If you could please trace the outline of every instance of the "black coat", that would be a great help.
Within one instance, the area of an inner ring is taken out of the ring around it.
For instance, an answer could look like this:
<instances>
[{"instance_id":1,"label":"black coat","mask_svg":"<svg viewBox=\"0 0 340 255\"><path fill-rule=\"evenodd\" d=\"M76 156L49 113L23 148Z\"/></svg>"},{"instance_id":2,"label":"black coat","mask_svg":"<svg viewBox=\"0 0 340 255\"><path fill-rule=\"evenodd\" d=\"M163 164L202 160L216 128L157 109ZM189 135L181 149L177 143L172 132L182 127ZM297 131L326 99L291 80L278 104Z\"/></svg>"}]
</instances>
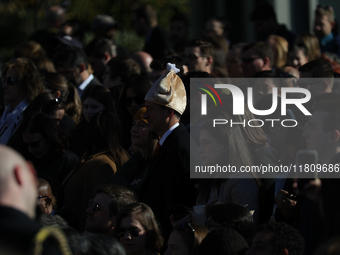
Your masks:
<instances>
[{"instance_id":1,"label":"black coat","mask_svg":"<svg viewBox=\"0 0 340 255\"><path fill-rule=\"evenodd\" d=\"M171 229L169 217L170 213L168 209L172 206L179 204L182 204L186 206L193 206L195 202L195 194L192 180L190 180L190 136L183 124L179 124L181 125L174 129L164 142L156 156L152 160L143 185L141 188L139 201L145 203L150 206L163 227L163 233L167 232Z\"/></svg>"}]
</instances>

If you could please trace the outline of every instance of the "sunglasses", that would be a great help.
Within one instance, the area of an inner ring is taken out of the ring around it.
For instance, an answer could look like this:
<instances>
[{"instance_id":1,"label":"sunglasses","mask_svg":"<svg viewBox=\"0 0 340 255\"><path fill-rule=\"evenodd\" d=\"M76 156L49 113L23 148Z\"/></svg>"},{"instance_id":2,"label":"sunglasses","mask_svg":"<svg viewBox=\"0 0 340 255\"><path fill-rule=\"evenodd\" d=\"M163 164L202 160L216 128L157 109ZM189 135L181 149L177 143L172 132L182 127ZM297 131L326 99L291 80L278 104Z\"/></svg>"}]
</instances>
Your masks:
<instances>
[{"instance_id":1,"label":"sunglasses","mask_svg":"<svg viewBox=\"0 0 340 255\"><path fill-rule=\"evenodd\" d=\"M111 211L110 210L102 207L97 203L94 203L93 199L90 199L88 203L88 207L91 207L94 212L101 210L107 211Z\"/></svg>"},{"instance_id":2,"label":"sunglasses","mask_svg":"<svg viewBox=\"0 0 340 255\"><path fill-rule=\"evenodd\" d=\"M123 237L126 233L131 236L134 237L138 237L140 232L143 231L137 227L130 227L128 228L118 228L116 233L118 233L115 235L119 238Z\"/></svg>"},{"instance_id":3,"label":"sunglasses","mask_svg":"<svg viewBox=\"0 0 340 255\"><path fill-rule=\"evenodd\" d=\"M18 82L18 79L17 79L13 77L6 77L2 79L4 85L6 82L8 85L12 85Z\"/></svg>"},{"instance_id":4,"label":"sunglasses","mask_svg":"<svg viewBox=\"0 0 340 255\"><path fill-rule=\"evenodd\" d=\"M137 105L141 105L145 103L145 102L144 98L140 97L133 97L135 98L130 97L126 97L125 100L125 105L127 106L131 106L133 100Z\"/></svg>"},{"instance_id":5,"label":"sunglasses","mask_svg":"<svg viewBox=\"0 0 340 255\"><path fill-rule=\"evenodd\" d=\"M38 200L42 198L50 198L47 196L38 196L37 198Z\"/></svg>"},{"instance_id":6,"label":"sunglasses","mask_svg":"<svg viewBox=\"0 0 340 255\"><path fill-rule=\"evenodd\" d=\"M205 57L205 55L196 53L189 53L191 54L187 54L183 56L184 58L189 60L191 61L195 60L199 57Z\"/></svg>"},{"instance_id":7,"label":"sunglasses","mask_svg":"<svg viewBox=\"0 0 340 255\"><path fill-rule=\"evenodd\" d=\"M242 61L245 63L251 63L255 60L257 59L261 59L261 57L257 57L253 58L249 57L245 57L247 58L242 58Z\"/></svg>"},{"instance_id":8,"label":"sunglasses","mask_svg":"<svg viewBox=\"0 0 340 255\"><path fill-rule=\"evenodd\" d=\"M24 143L26 147L30 147L35 149L40 147L40 142L43 138L42 136L38 141L34 142L26 143Z\"/></svg>"}]
</instances>

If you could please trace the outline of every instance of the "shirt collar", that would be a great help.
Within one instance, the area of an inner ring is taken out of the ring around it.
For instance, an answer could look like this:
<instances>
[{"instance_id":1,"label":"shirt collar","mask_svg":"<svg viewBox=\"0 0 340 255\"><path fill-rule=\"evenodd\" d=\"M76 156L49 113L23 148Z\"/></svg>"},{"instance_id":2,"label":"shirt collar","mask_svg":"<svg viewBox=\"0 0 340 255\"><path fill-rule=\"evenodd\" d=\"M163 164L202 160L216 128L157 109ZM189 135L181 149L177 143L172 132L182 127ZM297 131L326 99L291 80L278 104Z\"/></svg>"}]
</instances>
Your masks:
<instances>
[{"instance_id":1,"label":"shirt collar","mask_svg":"<svg viewBox=\"0 0 340 255\"><path fill-rule=\"evenodd\" d=\"M87 86L91 81L94 77L93 74L90 74L88 78L79 85L81 86L78 86L78 89L82 91L85 90L85 89Z\"/></svg>"},{"instance_id":2,"label":"shirt collar","mask_svg":"<svg viewBox=\"0 0 340 255\"><path fill-rule=\"evenodd\" d=\"M330 33L330 34L322 38L321 37L320 43L323 47L324 46L328 43L332 41L334 38L333 33Z\"/></svg>"},{"instance_id":3,"label":"shirt collar","mask_svg":"<svg viewBox=\"0 0 340 255\"><path fill-rule=\"evenodd\" d=\"M166 138L170 135L173 130L179 126L179 125L178 121L177 123L173 125L170 129L166 131L159 141L159 144L162 146Z\"/></svg>"}]
</instances>

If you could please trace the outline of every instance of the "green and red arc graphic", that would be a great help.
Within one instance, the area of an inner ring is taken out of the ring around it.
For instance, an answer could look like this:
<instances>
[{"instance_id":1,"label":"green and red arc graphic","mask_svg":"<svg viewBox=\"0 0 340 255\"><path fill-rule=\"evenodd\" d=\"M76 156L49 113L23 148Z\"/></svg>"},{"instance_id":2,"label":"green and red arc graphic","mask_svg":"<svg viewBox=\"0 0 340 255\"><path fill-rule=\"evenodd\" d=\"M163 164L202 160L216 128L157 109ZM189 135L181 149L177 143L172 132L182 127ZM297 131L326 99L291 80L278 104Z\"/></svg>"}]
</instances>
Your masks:
<instances>
[{"instance_id":1,"label":"green and red arc graphic","mask_svg":"<svg viewBox=\"0 0 340 255\"><path fill-rule=\"evenodd\" d=\"M198 82L198 83L203 85L210 89L217 97L218 98L221 105L222 107L222 102L220 97L217 92L214 88L207 84ZM217 105L216 101L215 99L211 92L206 89L199 87L199 89L200 89L207 93L213 100L215 104L216 107Z\"/></svg>"}]
</instances>

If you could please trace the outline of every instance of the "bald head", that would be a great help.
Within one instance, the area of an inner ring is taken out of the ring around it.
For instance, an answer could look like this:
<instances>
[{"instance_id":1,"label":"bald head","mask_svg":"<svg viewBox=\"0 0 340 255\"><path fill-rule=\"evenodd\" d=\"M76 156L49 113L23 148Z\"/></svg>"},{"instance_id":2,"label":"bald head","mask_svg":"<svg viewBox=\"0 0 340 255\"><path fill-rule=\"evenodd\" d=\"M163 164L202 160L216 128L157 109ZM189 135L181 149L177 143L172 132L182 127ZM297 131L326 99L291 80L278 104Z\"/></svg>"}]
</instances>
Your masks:
<instances>
[{"instance_id":1,"label":"bald head","mask_svg":"<svg viewBox=\"0 0 340 255\"><path fill-rule=\"evenodd\" d=\"M46 10L45 17L46 24L50 27L58 28L59 29L62 23L63 23L67 20L66 19L65 9L59 5L55 5L51 6Z\"/></svg>"},{"instance_id":2,"label":"bald head","mask_svg":"<svg viewBox=\"0 0 340 255\"><path fill-rule=\"evenodd\" d=\"M139 64L141 69L141 73L144 74L150 73L152 70L150 67L150 65L153 59L151 55L148 53L143 51L139 51L137 52L130 57Z\"/></svg>"},{"instance_id":3,"label":"bald head","mask_svg":"<svg viewBox=\"0 0 340 255\"><path fill-rule=\"evenodd\" d=\"M27 214L28 216L33 218L35 215L35 211L37 192L37 182L34 169L22 156L12 149L6 146L0 145L0 205L11 207L23 212Z\"/></svg>"},{"instance_id":4,"label":"bald head","mask_svg":"<svg viewBox=\"0 0 340 255\"><path fill-rule=\"evenodd\" d=\"M50 215L52 212L53 211L54 199L52 192L52 189L49 183L45 179L39 178L38 179L38 205L41 210L44 214Z\"/></svg>"}]
</instances>

